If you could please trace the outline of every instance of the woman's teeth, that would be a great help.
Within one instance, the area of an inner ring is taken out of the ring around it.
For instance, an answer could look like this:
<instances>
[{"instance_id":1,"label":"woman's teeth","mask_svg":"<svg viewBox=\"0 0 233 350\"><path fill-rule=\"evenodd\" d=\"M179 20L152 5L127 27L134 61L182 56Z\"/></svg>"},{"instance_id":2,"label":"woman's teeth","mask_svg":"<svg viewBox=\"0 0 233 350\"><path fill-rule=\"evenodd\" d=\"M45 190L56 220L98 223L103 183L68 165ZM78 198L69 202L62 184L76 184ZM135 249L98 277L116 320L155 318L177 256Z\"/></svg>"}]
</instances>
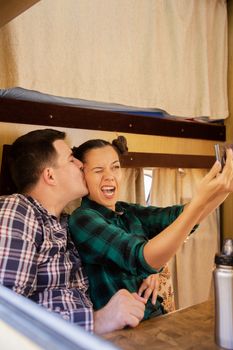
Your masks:
<instances>
[{"instance_id":1,"label":"woman's teeth","mask_svg":"<svg viewBox=\"0 0 233 350\"><path fill-rule=\"evenodd\" d=\"M101 189L104 194L108 194L109 195L114 193L115 189L115 187L113 186L103 186Z\"/></svg>"}]
</instances>

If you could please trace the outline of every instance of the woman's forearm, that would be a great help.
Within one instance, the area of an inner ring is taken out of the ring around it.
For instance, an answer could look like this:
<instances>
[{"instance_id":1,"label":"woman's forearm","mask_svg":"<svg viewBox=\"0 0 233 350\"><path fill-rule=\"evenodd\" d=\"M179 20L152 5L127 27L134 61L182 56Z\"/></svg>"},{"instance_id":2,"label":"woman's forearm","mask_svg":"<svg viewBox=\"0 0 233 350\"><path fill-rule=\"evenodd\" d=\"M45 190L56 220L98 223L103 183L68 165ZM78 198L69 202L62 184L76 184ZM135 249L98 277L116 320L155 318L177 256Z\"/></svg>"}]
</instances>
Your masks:
<instances>
[{"instance_id":1,"label":"woman's forearm","mask_svg":"<svg viewBox=\"0 0 233 350\"><path fill-rule=\"evenodd\" d=\"M191 202L186 206L184 210L175 221L164 230L158 235L148 241L144 247L144 257L147 263L154 268L159 269L174 255L180 246L184 241L190 232L193 228L199 221L205 210L205 206L201 204Z\"/></svg>"},{"instance_id":2,"label":"woman's forearm","mask_svg":"<svg viewBox=\"0 0 233 350\"><path fill-rule=\"evenodd\" d=\"M204 209L203 213L200 218L200 222L204 219L212 212L222 204L229 194L221 194L217 196L214 199L208 203L208 205L206 205L205 210Z\"/></svg>"}]
</instances>

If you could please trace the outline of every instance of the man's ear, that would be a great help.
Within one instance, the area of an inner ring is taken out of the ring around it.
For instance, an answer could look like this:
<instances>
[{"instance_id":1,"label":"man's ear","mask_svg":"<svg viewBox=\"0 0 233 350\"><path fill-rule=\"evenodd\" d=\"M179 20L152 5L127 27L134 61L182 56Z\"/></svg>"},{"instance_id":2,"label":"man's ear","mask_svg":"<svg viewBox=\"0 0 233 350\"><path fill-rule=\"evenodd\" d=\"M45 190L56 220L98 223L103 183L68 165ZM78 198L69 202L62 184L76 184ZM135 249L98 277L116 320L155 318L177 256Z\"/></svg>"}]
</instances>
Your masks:
<instances>
[{"instance_id":1,"label":"man's ear","mask_svg":"<svg viewBox=\"0 0 233 350\"><path fill-rule=\"evenodd\" d=\"M42 175L45 182L50 185L54 185L55 183L55 179L53 169L50 167L48 167L44 169Z\"/></svg>"}]
</instances>

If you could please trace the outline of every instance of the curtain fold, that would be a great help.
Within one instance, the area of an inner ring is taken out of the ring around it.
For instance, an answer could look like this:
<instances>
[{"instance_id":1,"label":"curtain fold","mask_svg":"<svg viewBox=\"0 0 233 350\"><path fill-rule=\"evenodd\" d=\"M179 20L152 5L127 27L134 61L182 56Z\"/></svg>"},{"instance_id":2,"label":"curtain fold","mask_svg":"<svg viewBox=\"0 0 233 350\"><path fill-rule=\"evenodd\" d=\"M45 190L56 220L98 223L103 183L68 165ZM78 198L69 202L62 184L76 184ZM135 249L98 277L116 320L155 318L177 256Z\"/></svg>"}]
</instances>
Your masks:
<instances>
[{"instance_id":1,"label":"curtain fold","mask_svg":"<svg viewBox=\"0 0 233 350\"><path fill-rule=\"evenodd\" d=\"M168 264L172 274L175 296L176 308L181 308L202 302L208 299L212 291L212 272L214 264L214 256L218 249L218 213L215 211L202 221L195 233L191 234ZM175 204L183 204L188 202L192 197L195 192L195 188L207 171L203 169L168 169L162 168L153 170L153 177L151 195L151 204L158 206L169 206Z\"/></svg>"},{"instance_id":2,"label":"curtain fold","mask_svg":"<svg viewBox=\"0 0 233 350\"><path fill-rule=\"evenodd\" d=\"M121 190L119 196L119 200L122 201L120 200L130 203L135 203L143 205L145 205L145 197L144 178L143 169L141 168L122 168L122 178L123 180L121 186Z\"/></svg>"},{"instance_id":3,"label":"curtain fold","mask_svg":"<svg viewBox=\"0 0 233 350\"><path fill-rule=\"evenodd\" d=\"M218 119L226 118L228 114L227 87L227 11L226 0L143 0L57 0L55 1L41 1L8 24L0 29L0 50L3 54L0 58L0 87L5 88L14 85L56 95L100 101L120 103L132 106L158 108L165 110L170 114L185 117L207 116Z\"/></svg>"}]
</instances>

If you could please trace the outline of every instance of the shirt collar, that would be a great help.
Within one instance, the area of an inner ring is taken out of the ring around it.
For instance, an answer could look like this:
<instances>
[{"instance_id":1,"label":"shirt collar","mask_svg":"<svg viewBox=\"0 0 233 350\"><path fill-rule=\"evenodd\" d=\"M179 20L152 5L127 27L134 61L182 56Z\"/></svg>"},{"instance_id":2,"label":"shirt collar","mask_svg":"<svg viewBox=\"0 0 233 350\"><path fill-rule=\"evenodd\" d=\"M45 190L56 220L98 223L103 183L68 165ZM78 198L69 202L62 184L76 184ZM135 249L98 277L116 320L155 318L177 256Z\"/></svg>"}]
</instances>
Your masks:
<instances>
[{"instance_id":1,"label":"shirt collar","mask_svg":"<svg viewBox=\"0 0 233 350\"><path fill-rule=\"evenodd\" d=\"M81 207L85 209L86 208L90 208L99 212L106 217L115 217L121 215L125 212L125 210L122 206L120 202L117 202L116 205L116 211L114 211L90 199L87 196L82 198Z\"/></svg>"},{"instance_id":2,"label":"shirt collar","mask_svg":"<svg viewBox=\"0 0 233 350\"><path fill-rule=\"evenodd\" d=\"M39 201L38 201L32 197L27 195L25 195L26 198L34 205L35 205L38 210L44 215L52 217L54 220L61 222L59 223L65 222L67 221L68 215L69 214L63 213L60 215L60 219L58 220L58 218L54 215L50 213L41 205Z\"/></svg>"}]
</instances>

